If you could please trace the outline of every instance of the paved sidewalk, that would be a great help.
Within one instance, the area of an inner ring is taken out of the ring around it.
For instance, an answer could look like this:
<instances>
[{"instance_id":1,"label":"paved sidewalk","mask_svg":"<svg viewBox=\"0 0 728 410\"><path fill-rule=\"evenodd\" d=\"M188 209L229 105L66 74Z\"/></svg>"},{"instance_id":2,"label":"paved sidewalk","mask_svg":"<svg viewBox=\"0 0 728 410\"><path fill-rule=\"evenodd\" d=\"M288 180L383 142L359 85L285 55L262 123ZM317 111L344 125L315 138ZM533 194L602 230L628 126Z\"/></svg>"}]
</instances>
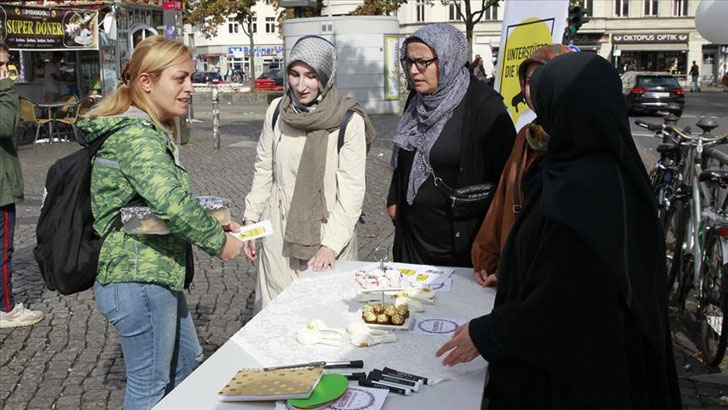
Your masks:
<instances>
[{"instance_id":1,"label":"paved sidewalk","mask_svg":"<svg viewBox=\"0 0 728 410\"><path fill-rule=\"evenodd\" d=\"M76 143L62 143L53 145L21 146L20 153L26 185L26 202L18 208L14 263L14 290L17 300L45 312L45 319L33 327L0 330L0 409L82 409L122 408L125 379L125 368L115 332L98 312L91 291L65 297L45 289L32 256L35 229L46 170L56 159L77 149ZM233 200L232 215L237 221L242 217L243 199L251 184L256 141L261 127L264 106L221 107L221 151L212 149L209 107L195 107L195 116L205 121L194 125L191 141L180 149L183 161L190 171L195 193L225 196ZM196 275L188 301L207 358L251 318L256 269L242 258L224 263L196 250ZM391 172L388 166L391 150L391 140L399 117L394 115L372 116L379 135L367 159L367 195L364 208L366 224L358 226L361 260L373 260L373 249L380 244L391 245L393 228L384 210ZM715 375L697 359L697 350L686 335L694 334L689 317L676 322L676 361L680 374L684 405L691 408L719 407L725 384L714 384Z\"/></svg>"}]
</instances>

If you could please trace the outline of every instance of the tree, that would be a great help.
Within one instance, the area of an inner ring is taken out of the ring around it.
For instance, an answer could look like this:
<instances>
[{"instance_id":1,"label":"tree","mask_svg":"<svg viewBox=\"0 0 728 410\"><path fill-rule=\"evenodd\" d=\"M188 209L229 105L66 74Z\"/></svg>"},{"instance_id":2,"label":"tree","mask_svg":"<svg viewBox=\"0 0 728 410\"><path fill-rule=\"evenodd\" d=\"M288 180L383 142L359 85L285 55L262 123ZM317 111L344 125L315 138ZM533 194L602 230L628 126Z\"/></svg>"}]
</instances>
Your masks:
<instances>
[{"instance_id":1,"label":"tree","mask_svg":"<svg viewBox=\"0 0 728 410\"><path fill-rule=\"evenodd\" d=\"M366 16L377 15L388 15L398 9L402 4L407 3L407 0L364 0L362 4L353 11L352 10L351 15L362 15Z\"/></svg>"},{"instance_id":2,"label":"tree","mask_svg":"<svg viewBox=\"0 0 728 410\"><path fill-rule=\"evenodd\" d=\"M218 27L228 21L228 18L232 18L235 22L239 23L249 40L250 48L250 87L251 91L255 91L255 78L256 78L254 61L255 49L253 26L255 18L255 13L252 9L256 4L258 0L198 0L189 8L192 10L185 18L185 23L199 26L204 36L209 39L216 36Z\"/></svg>"},{"instance_id":3,"label":"tree","mask_svg":"<svg viewBox=\"0 0 728 410\"><path fill-rule=\"evenodd\" d=\"M468 53L469 59L473 59L473 30L476 23L480 22L486 10L487 10L494 6L497 6L500 0L479 0L480 6L473 9L471 2L471 0L466 0L462 2L459 0L441 0L443 5L453 4L457 11L458 16L464 22L466 29L466 36L468 43Z\"/></svg>"},{"instance_id":4,"label":"tree","mask_svg":"<svg viewBox=\"0 0 728 410\"><path fill-rule=\"evenodd\" d=\"M289 19L294 18L295 11L294 8L285 8L280 11L278 16L277 21L279 36L282 37L283 35L282 25L285 20ZM324 7L324 0L317 0L317 4L315 8L304 8L302 11L302 17L320 17L322 11ZM276 9L280 8L279 4L279 0L273 0L272 4Z\"/></svg>"}]
</instances>

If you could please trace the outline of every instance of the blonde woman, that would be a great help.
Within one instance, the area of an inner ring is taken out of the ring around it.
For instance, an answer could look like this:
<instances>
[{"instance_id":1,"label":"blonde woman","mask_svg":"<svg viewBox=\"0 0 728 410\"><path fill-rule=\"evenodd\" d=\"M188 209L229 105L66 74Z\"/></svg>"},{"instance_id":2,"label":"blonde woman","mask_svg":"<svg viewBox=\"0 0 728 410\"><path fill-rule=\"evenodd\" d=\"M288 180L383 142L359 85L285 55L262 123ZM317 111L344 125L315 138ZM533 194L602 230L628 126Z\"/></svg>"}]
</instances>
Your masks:
<instances>
[{"instance_id":1,"label":"blonde woman","mask_svg":"<svg viewBox=\"0 0 728 410\"><path fill-rule=\"evenodd\" d=\"M189 374L202 359L202 351L184 295L186 267L192 244L223 260L230 260L240 253L243 243L228 234L213 217L208 216L190 192L189 177L181 161L171 135L174 117L185 114L192 94L191 76L194 71L190 49L180 43L155 36L142 41L137 47L123 75L124 84L89 113L89 119L79 122L86 143L110 134L94 160L91 179L91 199L95 231L102 236L108 233L101 249L94 292L98 308L118 333L126 366L127 383L125 397L125 409L150 409ZM167 235L131 235L118 228L119 209L130 203L142 203L151 208L153 214L163 220L171 232Z\"/></svg>"},{"instance_id":2,"label":"blonde woman","mask_svg":"<svg viewBox=\"0 0 728 410\"><path fill-rule=\"evenodd\" d=\"M286 69L287 79L287 92L283 98L273 101L267 111L258 145L254 177L250 193L246 197L245 224L269 218L273 226L274 234L263 239L259 256L254 241L249 241L245 248L245 255L252 260L258 259L258 274L255 307L257 312L278 295L304 270L310 268L316 272L333 268L336 260L355 260L357 256L357 240L355 227L361 213L365 190L366 145L374 139L374 130L367 116L356 101L340 95L334 85L336 70L336 49L328 40L317 36L305 36L298 40L291 51ZM338 144L339 129L345 114L349 110L354 111L346 127L343 145ZM281 113L274 123L273 117L276 110Z\"/></svg>"}]
</instances>

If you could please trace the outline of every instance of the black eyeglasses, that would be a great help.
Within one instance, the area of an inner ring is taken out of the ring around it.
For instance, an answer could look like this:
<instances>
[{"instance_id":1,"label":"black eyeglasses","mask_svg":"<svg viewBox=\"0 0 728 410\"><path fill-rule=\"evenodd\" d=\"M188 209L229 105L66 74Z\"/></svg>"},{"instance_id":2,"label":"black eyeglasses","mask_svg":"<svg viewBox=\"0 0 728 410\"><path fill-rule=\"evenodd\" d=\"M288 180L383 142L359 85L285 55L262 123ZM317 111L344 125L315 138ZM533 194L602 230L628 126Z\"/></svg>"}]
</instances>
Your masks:
<instances>
[{"instance_id":1,"label":"black eyeglasses","mask_svg":"<svg viewBox=\"0 0 728 410\"><path fill-rule=\"evenodd\" d=\"M437 57L427 60L423 59L419 59L413 60L406 57L402 59L402 61L407 71L411 70L413 63L419 71L425 71L429 65L430 65L439 59Z\"/></svg>"}]
</instances>

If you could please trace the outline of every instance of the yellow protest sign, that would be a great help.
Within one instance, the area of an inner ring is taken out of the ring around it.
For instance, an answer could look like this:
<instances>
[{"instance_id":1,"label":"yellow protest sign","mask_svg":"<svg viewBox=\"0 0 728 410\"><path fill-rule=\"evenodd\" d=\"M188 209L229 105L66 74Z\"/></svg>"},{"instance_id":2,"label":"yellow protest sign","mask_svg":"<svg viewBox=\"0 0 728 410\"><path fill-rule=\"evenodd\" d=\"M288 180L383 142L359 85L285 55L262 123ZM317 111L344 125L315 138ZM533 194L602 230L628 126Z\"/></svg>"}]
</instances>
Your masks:
<instances>
[{"instance_id":1,"label":"yellow protest sign","mask_svg":"<svg viewBox=\"0 0 728 410\"><path fill-rule=\"evenodd\" d=\"M521 113L528 108L522 93L518 73L519 65L539 48L552 42L552 35L553 19L542 20L535 18L529 18L517 24L509 27L504 50L499 74L501 87L500 91L504 98L504 102L514 123L518 123Z\"/></svg>"},{"instance_id":2,"label":"yellow protest sign","mask_svg":"<svg viewBox=\"0 0 728 410\"><path fill-rule=\"evenodd\" d=\"M518 68L523 61L528 58L540 47L546 44L560 43L565 28L569 4L569 0L521 0L517 1L506 1L505 6L498 58L498 64L495 88L502 94L506 106L517 130L535 118L534 113L528 108L523 97L518 76Z\"/></svg>"}]
</instances>

